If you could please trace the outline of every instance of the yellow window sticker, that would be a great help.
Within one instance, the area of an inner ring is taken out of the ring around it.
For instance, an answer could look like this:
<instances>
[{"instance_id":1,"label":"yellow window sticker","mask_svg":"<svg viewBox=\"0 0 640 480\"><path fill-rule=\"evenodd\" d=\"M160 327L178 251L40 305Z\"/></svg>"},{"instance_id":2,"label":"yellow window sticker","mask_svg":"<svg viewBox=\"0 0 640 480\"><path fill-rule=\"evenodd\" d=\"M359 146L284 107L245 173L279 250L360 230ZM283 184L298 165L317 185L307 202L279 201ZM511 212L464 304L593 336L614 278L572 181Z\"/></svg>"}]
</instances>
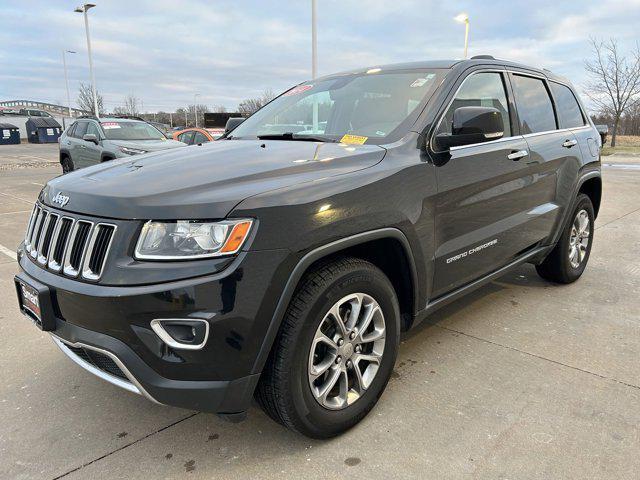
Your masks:
<instances>
[{"instance_id":1,"label":"yellow window sticker","mask_svg":"<svg viewBox=\"0 0 640 480\"><path fill-rule=\"evenodd\" d=\"M367 141L368 137L364 136L353 135L349 134L345 134L341 139L340 141L341 143L362 145L363 144Z\"/></svg>"}]
</instances>

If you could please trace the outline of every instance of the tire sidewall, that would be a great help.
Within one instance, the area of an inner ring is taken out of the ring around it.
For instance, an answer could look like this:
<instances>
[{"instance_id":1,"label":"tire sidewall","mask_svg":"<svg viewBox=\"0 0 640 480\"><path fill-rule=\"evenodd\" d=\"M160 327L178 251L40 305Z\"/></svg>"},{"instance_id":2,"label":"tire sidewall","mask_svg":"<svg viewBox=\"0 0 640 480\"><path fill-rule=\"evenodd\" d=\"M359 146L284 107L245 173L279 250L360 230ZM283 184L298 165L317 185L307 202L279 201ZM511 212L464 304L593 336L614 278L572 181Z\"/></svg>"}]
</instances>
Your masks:
<instances>
[{"instance_id":1,"label":"tire sidewall","mask_svg":"<svg viewBox=\"0 0 640 480\"><path fill-rule=\"evenodd\" d=\"M561 240L561 250L560 252L563 270L566 276L570 281L574 281L581 276L588 262L594 239L594 224L595 216L593 206L588 196L581 194L578 198L562 237ZM577 268L573 267L569 259L570 243L571 230L576 216L580 210L586 210L589 220L589 230L590 232L589 241L584 259L582 261Z\"/></svg>"},{"instance_id":2,"label":"tire sidewall","mask_svg":"<svg viewBox=\"0 0 640 480\"><path fill-rule=\"evenodd\" d=\"M300 347L296 349L292 358L290 375L291 381L292 404L297 411L297 416L303 424L302 428L309 434L319 437L329 437L348 429L362 419L373 407L384 390L394 366L398 348L400 327L400 316L398 304L394 289L386 277L380 272L373 269L358 269L341 275L336 278L314 298L304 316L305 320L298 337ZM363 396L351 405L341 410L330 410L320 405L312 394L308 379L308 362L312 341L316 331L324 316L335 303L348 294L357 292L365 293L373 297L381 307L385 320L386 331L384 353L380 367L372 383Z\"/></svg>"}]
</instances>

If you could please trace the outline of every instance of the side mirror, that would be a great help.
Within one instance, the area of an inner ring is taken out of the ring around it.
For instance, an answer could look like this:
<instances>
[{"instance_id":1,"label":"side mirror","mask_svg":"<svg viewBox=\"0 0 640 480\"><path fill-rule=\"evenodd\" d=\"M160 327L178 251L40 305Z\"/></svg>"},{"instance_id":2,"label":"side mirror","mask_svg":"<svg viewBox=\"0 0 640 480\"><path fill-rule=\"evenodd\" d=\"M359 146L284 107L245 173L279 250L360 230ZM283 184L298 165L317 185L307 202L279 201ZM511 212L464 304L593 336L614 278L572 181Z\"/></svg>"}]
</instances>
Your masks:
<instances>
[{"instance_id":1,"label":"side mirror","mask_svg":"<svg viewBox=\"0 0 640 480\"><path fill-rule=\"evenodd\" d=\"M601 125L595 125L596 129L598 132L601 138L601 145L605 145L607 141L608 131L609 130L608 125L604 125L600 124Z\"/></svg>"},{"instance_id":2,"label":"side mirror","mask_svg":"<svg viewBox=\"0 0 640 480\"><path fill-rule=\"evenodd\" d=\"M99 142L97 136L94 134L86 134L83 136L83 140L89 142L91 142L97 145L98 145Z\"/></svg>"},{"instance_id":3,"label":"side mirror","mask_svg":"<svg viewBox=\"0 0 640 480\"><path fill-rule=\"evenodd\" d=\"M452 134L444 133L436 135L436 140L439 146L446 148L485 142L502 138L504 134L503 121L501 112L497 109L492 107L470 106L458 107L454 112L452 126Z\"/></svg>"},{"instance_id":4,"label":"side mirror","mask_svg":"<svg viewBox=\"0 0 640 480\"><path fill-rule=\"evenodd\" d=\"M232 131L246 119L243 117L230 117L226 122L224 134L227 134Z\"/></svg>"}]
</instances>

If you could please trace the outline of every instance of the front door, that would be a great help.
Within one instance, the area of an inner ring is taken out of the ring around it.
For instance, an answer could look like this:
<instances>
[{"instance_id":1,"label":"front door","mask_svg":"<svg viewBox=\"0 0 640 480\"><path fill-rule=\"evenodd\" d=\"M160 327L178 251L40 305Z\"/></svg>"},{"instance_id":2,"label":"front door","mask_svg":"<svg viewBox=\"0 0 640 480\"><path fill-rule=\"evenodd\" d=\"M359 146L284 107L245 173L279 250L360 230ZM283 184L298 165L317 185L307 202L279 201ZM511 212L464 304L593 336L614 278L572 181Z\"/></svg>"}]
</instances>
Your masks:
<instances>
[{"instance_id":1,"label":"front door","mask_svg":"<svg viewBox=\"0 0 640 480\"><path fill-rule=\"evenodd\" d=\"M431 294L433 298L440 296L492 271L509 262L520 248L518 225L523 221L514 212L512 192L522 190L523 182L519 175L511 175L514 161L528 153L527 141L521 136L514 134L511 120L513 116L508 100L505 72L475 72L465 79L444 115L435 133L450 133L454 109L464 106L484 106L497 108L502 114L504 129L503 138L485 143L455 147L441 154L446 160L435 168L438 187L436 208L435 239L436 244L434 281Z\"/></svg>"},{"instance_id":2,"label":"front door","mask_svg":"<svg viewBox=\"0 0 640 480\"><path fill-rule=\"evenodd\" d=\"M86 134L94 134L98 140L98 144L88 141L83 141L84 149L82 149L83 163L86 166L95 165L101 162L102 146L102 136L100 130L95 122L90 122L86 132Z\"/></svg>"}]
</instances>

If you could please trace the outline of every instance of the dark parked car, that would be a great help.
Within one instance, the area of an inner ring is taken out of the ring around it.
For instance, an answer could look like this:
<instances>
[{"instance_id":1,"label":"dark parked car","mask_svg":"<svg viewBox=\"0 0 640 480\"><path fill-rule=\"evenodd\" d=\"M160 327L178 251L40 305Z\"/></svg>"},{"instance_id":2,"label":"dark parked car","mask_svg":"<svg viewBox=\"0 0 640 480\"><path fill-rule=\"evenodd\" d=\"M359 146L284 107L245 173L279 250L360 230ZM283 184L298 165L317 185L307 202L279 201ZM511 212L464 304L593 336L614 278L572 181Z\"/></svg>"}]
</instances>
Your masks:
<instances>
[{"instance_id":1,"label":"dark parked car","mask_svg":"<svg viewBox=\"0 0 640 480\"><path fill-rule=\"evenodd\" d=\"M274 420L308 436L324 438L339 434L359 422L379 400L395 365L400 333L415 326L435 310L524 263L533 263L542 277L556 283L571 283L581 276L589 258L601 196L599 136L569 82L546 71L485 57L462 61L437 61L384 66L328 76L295 86L250 117L219 141L92 167L51 180L41 192L18 256L21 270L15 279L21 308L70 358L97 376L155 402L216 413L234 421L243 418L254 397ZM294 133L290 125L305 125Z\"/></svg>"}]
</instances>

